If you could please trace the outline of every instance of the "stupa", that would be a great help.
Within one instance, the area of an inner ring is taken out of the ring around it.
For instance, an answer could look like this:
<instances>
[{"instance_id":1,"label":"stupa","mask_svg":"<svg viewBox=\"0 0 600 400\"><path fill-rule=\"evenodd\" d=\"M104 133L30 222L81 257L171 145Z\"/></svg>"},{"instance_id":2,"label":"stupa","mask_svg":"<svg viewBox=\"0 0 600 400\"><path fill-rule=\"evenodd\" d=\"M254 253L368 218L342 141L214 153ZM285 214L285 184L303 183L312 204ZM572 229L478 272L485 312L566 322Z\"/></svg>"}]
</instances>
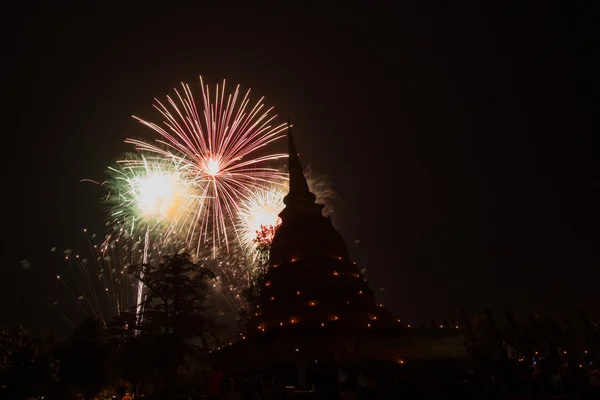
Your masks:
<instances>
[{"instance_id":1,"label":"stupa","mask_svg":"<svg viewBox=\"0 0 600 400\"><path fill-rule=\"evenodd\" d=\"M253 369L277 366L283 369L294 366L298 359L361 363L368 361L403 363L410 359L437 359L461 354L462 345L456 339L456 331L448 335L447 329L432 330L410 329L378 302L359 268L351 258L344 240L334 227L330 218L323 216L323 205L316 203L316 197L309 189L295 145L291 130L288 125L289 179L289 192L284 199L285 209L280 213L281 223L274 236L271 246L269 268L265 274L259 302L238 341L218 348L213 358L230 369Z\"/></svg>"},{"instance_id":2,"label":"stupa","mask_svg":"<svg viewBox=\"0 0 600 400\"><path fill-rule=\"evenodd\" d=\"M323 215L323 205L316 203L316 197L310 191L303 172L290 127L288 127L289 177L289 192L284 199L285 208L280 214L281 224L274 236L270 252L270 267L266 273L262 290L260 310L249 328L270 329L291 325L302 327L316 327L335 326L349 328L390 327L398 323L396 318L377 302L365 278L350 256L344 240L334 227L331 220Z\"/></svg>"}]
</instances>

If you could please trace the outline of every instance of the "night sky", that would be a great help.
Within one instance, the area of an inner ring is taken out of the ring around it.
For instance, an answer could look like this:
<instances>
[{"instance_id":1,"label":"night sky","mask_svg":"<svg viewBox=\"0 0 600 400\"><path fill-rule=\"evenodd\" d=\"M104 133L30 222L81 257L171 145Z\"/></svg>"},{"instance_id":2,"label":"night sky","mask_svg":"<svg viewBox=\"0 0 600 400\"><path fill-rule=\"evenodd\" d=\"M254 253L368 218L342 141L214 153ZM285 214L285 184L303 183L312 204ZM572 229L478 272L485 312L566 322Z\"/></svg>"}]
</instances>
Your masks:
<instances>
[{"instance_id":1,"label":"night sky","mask_svg":"<svg viewBox=\"0 0 600 400\"><path fill-rule=\"evenodd\" d=\"M122 142L127 137L155 137L132 119L132 115L159 121L152 107L153 97L163 98L183 80L199 91L198 75L214 85L225 78L264 97L284 120L289 115L303 164L328 177L337 193L334 221L380 299L392 312L410 323L427 323L464 309L477 310L485 306L530 311L565 310L600 304L598 256L598 163L593 161L592 131L598 132L598 63L593 59L596 17L589 11L541 1L535 6L493 8L429 5L388 8L270 8L248 5L244 8L186 8L164 3L160 6L36 9L34 4L10 17L16 26L6 38L7 90L3 110L5 167L3 196L8 219L0 287L1 323L21 321L34 328L70 329L49 306L56 299L69 310L69 299L54 278L57 265L48 249L85 248L81 228L103 234L102 189L79 180L83 178L104 179L106 167L132 148Z\"/></svg>"}]
</instances>

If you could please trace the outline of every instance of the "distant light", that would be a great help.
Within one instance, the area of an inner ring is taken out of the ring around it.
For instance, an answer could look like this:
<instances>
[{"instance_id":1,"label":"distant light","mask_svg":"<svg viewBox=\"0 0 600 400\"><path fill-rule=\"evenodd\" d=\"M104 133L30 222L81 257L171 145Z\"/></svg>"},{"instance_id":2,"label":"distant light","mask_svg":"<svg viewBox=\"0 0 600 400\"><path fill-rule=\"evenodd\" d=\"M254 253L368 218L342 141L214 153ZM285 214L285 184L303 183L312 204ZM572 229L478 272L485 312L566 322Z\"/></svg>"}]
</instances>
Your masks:
<instances>
[{"instance_id":1,"label":"distant light","mask_svg":"<svg viewBox=\"0 0 600 400\"><path fill-rule=\"evenodd\" d=\"M411 328L411 325L409 324L406 326L409 328Z\"/></svg>"},{"instance_id":2,"label":"distant light","mask_svg":"<svg viewBox=\"0 0 600 400\"><path fill-rule=\"evenodd\" d=\"M297 348L294 350L297 352L300 350Z\"/></svg>"}]
</instances>

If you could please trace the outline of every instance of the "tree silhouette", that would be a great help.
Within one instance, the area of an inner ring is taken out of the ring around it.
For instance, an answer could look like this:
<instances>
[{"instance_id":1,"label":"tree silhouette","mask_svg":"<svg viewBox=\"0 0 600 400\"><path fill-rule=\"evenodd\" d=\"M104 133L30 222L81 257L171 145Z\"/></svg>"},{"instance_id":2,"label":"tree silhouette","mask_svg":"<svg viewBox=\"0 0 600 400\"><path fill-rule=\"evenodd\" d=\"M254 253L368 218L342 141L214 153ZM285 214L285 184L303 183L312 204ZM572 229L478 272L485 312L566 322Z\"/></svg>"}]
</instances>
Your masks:
<instances>
[{"instance_id":1,"label":"tree silhouette","mask_svg":"<svg viewBox=\"0 0 600 400\"><path fill-rule=\"evenodd\" d=\"M242 294L248 305L248 309L241 310L240 315L244 321L252 317L255 308L260 302L260 293L264 283L264 277L268 269L270 257L270 251L273 239L278 228L279 228L281 221L279 220L276 225L261 225L259 230L256 231L256 236L254 240L256 255L256 264L252 272L250 281L248 287L243 290Z\"/></svg>"},{"instance_id":2,"label":"tree silhouette","mask_svg":"<svg viewBox=\"0 0 600 400\"><path fill-rule=\"evenodd\" d=\"M135 331L136 317L134 312L122 312L107 323L106 332L109 345L114 352L114 356L112 366L120 378L131 383L136 394L139 394L139 389L147 389L149 383L157 378L157 354L154 350L154 344L152 338L148 335L136 335Z\"/></svg>"},{"instance_id":3,"label":"tree silhouette","mask_svg":"<svg viewBox=\"0 0 600 400\"><path fill-rule=\"evenodd\" d=\"M215 337L218 327L205 304L209 289L209 280L214 278L214 274L209 270L192 262L188 253L166 256L158 266L146 265L139 266L134 274L145 285L146 295L142 305L143 312L137 326L140 338L130 343L142 347L147 338L151 338L154 364L157 372L164 382L164 390L167 395L172 392L178 377L178 370L186 361L186 357L199 357L208 351L208 342ZM144 274L140 274L142 267Z\"/></svg>"},{"instance_id":4,"label":"tree silhouette","mask_svg":"<svg viewBox=\"0 0 600 400\"><path fill-rule=\"evenodd\" d=\"M13 329L7 329L0 327L0 398L21 399L36 397L48 394L58 379L58 372L59 364L53 354L54 346L54 337L31 337L20 324Z\"/></svg>"},{"instance_id":5,"label":"tree silhouette","mask_svg":"<svg viewBox=\"0 0 600 400\"><path fill-rule=\"evenodd\" d=\"M261 274L265 274L269 263L270 251L271 247L275 234L281 223L279 219L276 225L262 225L261 223L260 230L256 230L256 237L254 240L256 247L258 262Z\"/></svg>"},{"instance_id":6,"label":"tree silhouette","mask_svg":"<svg viewBox=\"0 0 600 400\"><path fill-rule=\"evenodd\" d=\"M91 399L104 387L110 382L109 375L110 347L107 342L102 323L96 319L88 318L76 327L62 350L61 365L61 377L65 384L70 386L81 392L85 399Z\"/></svg>"}]
</instances>

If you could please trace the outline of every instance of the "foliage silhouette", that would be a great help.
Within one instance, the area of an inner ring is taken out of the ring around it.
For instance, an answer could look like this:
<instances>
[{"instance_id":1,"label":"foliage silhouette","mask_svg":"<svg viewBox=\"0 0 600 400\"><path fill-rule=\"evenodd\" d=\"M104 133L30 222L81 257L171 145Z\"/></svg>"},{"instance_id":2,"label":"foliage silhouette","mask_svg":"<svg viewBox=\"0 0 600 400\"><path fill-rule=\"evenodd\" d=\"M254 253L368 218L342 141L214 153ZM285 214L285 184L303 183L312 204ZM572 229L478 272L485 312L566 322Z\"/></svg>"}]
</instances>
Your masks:
<instances>
[{"instance_id":1,"label":"foliage silhouette","mask_svg":"<svg viewBox=\"0 0 600 400\"><path fill-rule=\"evenodd\" d=\"M177 383L180 374L192 361L207 355L210 342L214 341L219 328L206 305L206 299L209 293L210 282L215 276L210 270L192 262L189 254L184 253L165 256L159 265L139 265L133 273L145 286L145 297L142 303L142 312L135 326L137 336L128 339L129 351L135 354L145 353L146 365L137 378L144 380L153 376L162 382L162 389L165 394L172 393Z\"/></svg>"},{"instance_id":2,"label":"foliage silhouette","mask_svg":"<svg viewBox=\"0 0 600 400\"><path fill-rule=\"evenodd\" d=\"M47 395L58 380L58 373L59 363L54 354L54 336L38 337L33 337L19 324L13 329L7 329L0 327L0 398L23 399Z\"/></svg>"},{"instance_id":3,"label":"foliage silhouette","mask_svg":"<svg viewBox=\"0 0 600 400\"><path fill-rule=\"evenodd\" d=\"M108 343L102 323L96 319L88 318L77 326L60 352L61 360L61 377L65 385L73 387L82 394L85 399L91 399L104 387L111 381L109 371L109 367L111 363L111 348Z\"/></svg>"}]
</instances>

